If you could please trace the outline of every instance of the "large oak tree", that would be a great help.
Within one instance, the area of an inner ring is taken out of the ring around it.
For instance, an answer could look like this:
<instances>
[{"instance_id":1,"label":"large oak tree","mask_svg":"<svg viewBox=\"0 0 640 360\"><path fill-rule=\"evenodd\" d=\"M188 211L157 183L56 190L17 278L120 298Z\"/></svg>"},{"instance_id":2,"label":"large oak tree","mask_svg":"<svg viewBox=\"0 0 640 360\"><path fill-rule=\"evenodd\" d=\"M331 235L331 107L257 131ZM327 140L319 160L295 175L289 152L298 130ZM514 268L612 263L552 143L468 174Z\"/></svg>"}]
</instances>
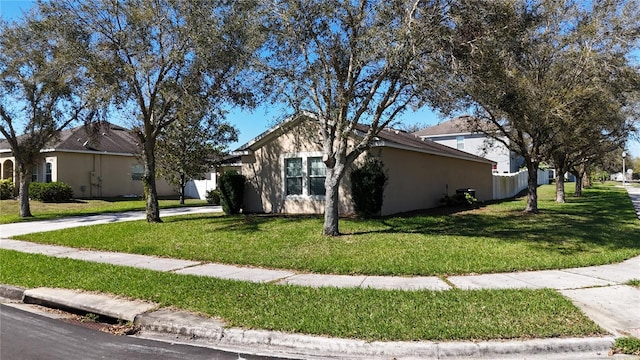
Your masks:
<instances>
[{"instance_id":1,"label":"large oak tree","mask_svg":"<svg viewBox=\"0 0 640 360\"><path fill-rule=\"evenodd\" d=\"M278 0L264 2L270 35L268 46L263 53L268 69L268 78L276 94L296 112L307 111L315 115L321 126L321 144L326 173L325 188L324 235L339 236L338 191L340 182L356 158L367 150L377 134L409 106L418 104L416 86L417 72L430 67L431 59L441 55L440 39L446 1L401 0L387 1L361 0ZM368 131L357 140L354 146L349 146L358 123L369 125ZM437 73L422 72L431 79Z\"/></svg>"},{"instance_id":2,"label":"large oak tree","mask_svg":"<svg viewBox=\"0 0 640 360\"><path fill-rule=\"evenodd\" d=\"M144 165L143 181L146 199L147 222L160 222L156 185L156 146L158 138L177 118L174 114L177 108L187 104L198 104L202 98L207 99L204 110L215 110L233 104L246 104L250 99L239 76L259 43L253 13L253 3L247 0L235 1L212 0L208 1L136 0L99 0L91 1L62 0L45 3L47 11L64 20L59 26L83 30L90 41L83 52L79 53L96 84L93 96L102 100L105 106L132 122L134 131L140 141Z\"/></svg>"},{"instance_id":3,"label":"large oak tree","mask_svg":"<svg viewBox=\"0 0 640 360\"><path fill-rule=\"evenodd\" d=\"M59 135L60 131L75 121L91 121L96 113L91 106L91 102L84 96L87 83L84 68L79 64L75 55L78 49L84 46L86 39L73 28L57 28L57 19L43 17L36 9L22 19L12 23L0 23L0 132L11 148L17 170L19 189L20 217L31 217L29 198L29 185L33 169L43 161L42 149Z\"/></svg>"}]
</instances>

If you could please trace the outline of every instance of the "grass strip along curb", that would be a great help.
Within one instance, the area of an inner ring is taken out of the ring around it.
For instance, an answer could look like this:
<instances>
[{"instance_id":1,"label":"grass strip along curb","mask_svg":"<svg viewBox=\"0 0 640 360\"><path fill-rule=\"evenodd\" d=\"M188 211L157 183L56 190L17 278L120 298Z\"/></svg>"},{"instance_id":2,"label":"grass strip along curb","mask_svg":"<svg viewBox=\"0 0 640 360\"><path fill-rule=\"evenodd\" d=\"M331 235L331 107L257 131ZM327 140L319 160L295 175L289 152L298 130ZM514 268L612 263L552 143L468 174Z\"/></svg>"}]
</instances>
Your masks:
<instances>
[{"instance_id":1,"label":"grass strip along curb","mask_svg":"<svg viewBox=\"0 0 640 360\"><path fill-rule=\"evenodd\" d=\"M640 339L633 337L622 337L616 339L611 352L610 355L617 354L640 355Z\"/></svg>"},{"instance_id":2,"label":"grass strip along curb","mask_svg":"<svg viewBox=\"0 0 640 360\"><path fill-rule=\"evenodd\" d=\"M30 288L39 287L54 287L95 291L149 301L222 319L227 326L260 329L374 341L459 340L479 340L590 336L606 334L566 299L552 290L404 291L322 288L249 283L159 272L16 252L0 249L1 262L0 283Z\"/></svg>"},{"instance_id":3,"label":"grass strip along curb","mask_svg":"<svg viewBox=\"0 0 640 360\"><path fill-rule=\"evenodd\" d=\"M483 208L455 213L433 213L369 220L341 219L341 228L345 235L335 238L321 236L322 219L317 217L189 215L164 218L162 225L139 221L82 227L15 237L22 240L87 249L121 252L227 264L235 264L318 273L378 275L455 275L569 268L616 263L640 254L640 222L626 192L620 189L602 186L586 190L583 198L567 197L567 204L555 203L553 186L546 185L539 188L541 214L523 214L524 199L491 204Z\"/></svg>"}]
</instances>

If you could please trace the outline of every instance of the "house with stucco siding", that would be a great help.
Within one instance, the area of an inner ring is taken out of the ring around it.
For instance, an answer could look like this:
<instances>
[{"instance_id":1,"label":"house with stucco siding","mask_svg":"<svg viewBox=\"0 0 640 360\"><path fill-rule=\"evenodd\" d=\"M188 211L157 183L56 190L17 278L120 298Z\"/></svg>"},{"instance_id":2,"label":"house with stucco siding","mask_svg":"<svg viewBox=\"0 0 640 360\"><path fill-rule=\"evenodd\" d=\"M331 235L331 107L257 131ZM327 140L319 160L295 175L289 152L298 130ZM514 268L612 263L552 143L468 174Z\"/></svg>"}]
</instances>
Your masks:
<instances>
[{"instance_id":1,"label":"house with stucco siding","mask_svg":"<svg viewBox=\"0 0 640 360\"><path fill-rule=\"evenodd\" d=\"M324 212L324 178L325 168L320 140L320 123L312 117L300 114L272 128L236 150L233 154L240 157L239 170L246 178L244 204L243 211L249 213L272 213L319 214ZM492 181L493 161L429 141L424 140L412 134L392 129L384 129L379 133L367 153L381 159L389 178L385 190L381 216L429 208L438 207L444 195L452 195L460 188L473 188L479 201L491 200L493 196ZM350 192L349 173L342 180L339 191L339 213L345 215L354 213ZM364 135L369 128L365 125L359 125L353 130L351 144L355 147L355 140ZM366 157L363 153L355 162L360 162Z\"/></svg>"},{"instance_id":2,"label":"house with stucco siding","mask_svg":"<svg viewBox=\"0 0 640 360\"><path fill-rule=\"evenodd\" d=\"M142 177L144 173L144 167L139 155L139 148L135 136L126 128L106 122L97 124L77 127L62 131L58 137L41 150L42 162L32 169L31 181L42 182L60 181L71 186L75 198L91 198L133 196L143 196ZM16 185L18 181L15 159L7 141L3 139L0 143L0 177L4 179L11 178ZM163 179L158 179L157 186L159 196L175 195L175 191Z\"/></svg>"},{"instance_id":3,"label":"house with stucco siding","mask_svg":"<svg viewBox=\"0 0 640 360\"><path fill-rule=\"evenodd\" d=\"M423 129L414 133L415 136L479 156L486 158L495 162L494 172L499 173L515 173L523 166L524 160L521 156L512 151L503 143L489 137L482 133L469 130L469 115L463 115ZM506 138L502 141L509 141Z\"/></svg>"}]
</instances>

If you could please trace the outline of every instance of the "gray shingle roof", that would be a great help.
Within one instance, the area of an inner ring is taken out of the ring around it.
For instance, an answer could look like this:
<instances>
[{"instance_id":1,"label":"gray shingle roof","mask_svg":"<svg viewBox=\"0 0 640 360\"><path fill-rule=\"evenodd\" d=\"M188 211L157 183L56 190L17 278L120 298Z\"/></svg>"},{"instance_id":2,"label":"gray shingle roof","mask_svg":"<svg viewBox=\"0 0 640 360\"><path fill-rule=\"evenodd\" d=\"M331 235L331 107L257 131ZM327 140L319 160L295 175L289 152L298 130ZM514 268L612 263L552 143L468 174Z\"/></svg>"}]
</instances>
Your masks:
<instances>
[{"instance_id":1,"label":"gray shingle roof","mask_svg":"<svg viewBox=\"0 0 640 360\"><path fill-rule=\"evenodd\" d=\"M428 127L422 130L416 132L413 134L420 137L429 136L451 134L467 134L472 132L468 130L468 125L467 123L470 116L464 115L440 123L436 125Z\"/></svg>"},{"instance_id":2,"label":"gray shingle roof","mask_svg":"<svg viewBox=\"0 0 640 360\"><path fill-rule=\"evenodd\" d=\"M120 126L106 122L100 123L87 126L83 125L62 131L56 140L46 145L44 150L67 151L92 152L127 154L139 153L139 146L136 138L130 130ZM0 150L5 150L10 149L9 145L5 138L0 141Z\"/></svg>"},{"instance_id":3,"label":"gray shingle roof","mask_svg":"<svg viewBox=\"0 0 640 360\"><path fill-rule=\"evenodd\" d=\"M388 128L386 128L378 133L377 137L385 142L387 146L391 143L399 145L408 149L409 150L462 159L479 162L493 163L493 161L462 151L428 140L424 140L415 134ZM368 131L369 126L360 124L356 127L359 131L364 132Z\"/></svg>"}]
</instances>

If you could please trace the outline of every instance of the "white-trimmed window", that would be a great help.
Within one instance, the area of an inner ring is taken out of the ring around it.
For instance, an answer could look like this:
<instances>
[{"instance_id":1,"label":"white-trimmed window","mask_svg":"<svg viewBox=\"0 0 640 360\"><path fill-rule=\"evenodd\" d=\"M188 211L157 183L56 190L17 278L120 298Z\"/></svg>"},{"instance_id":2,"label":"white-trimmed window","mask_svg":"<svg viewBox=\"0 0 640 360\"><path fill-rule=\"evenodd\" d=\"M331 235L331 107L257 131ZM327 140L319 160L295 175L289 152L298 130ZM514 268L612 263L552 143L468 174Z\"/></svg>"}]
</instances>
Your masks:
<instances>
[{"instance_id":1,"label":"white-trimmed window","mask_svg":"<svg viewBox=\"0 0 640 360\"><path fill-rule=\"evenodd\" d=\"M47 162L45 166L45 182L49 183L52 182L52 166L53 164L51 162Z\"/></svg>"},{"instance_id":2,"label":"white-trimmed window","mask_svg":"<svg viewBox=\"0 0 640 360\"><path fill-rule=\"evenodd\" d=\"M286 183L285 185L286 195L303 195L303 185L302 162L302 158L286 158L285 161L285 171Z\"/></svg>"},{"instance_id":3,"label":"white-trimmed window","mask_svg":"<svg viewBox=\"0 0 640 360\"><path fill-rule=\"evenodd\" d=\"M325 189L326 167L322 160L321 153L313 152L315 153L303 153L287 154L282 157L284 168L284 192L285 196L308 196L321 197L325 196Z\"/></svg>"},{"instance_id":4,"label":"white-trimmed window","mask_svg":"<svg viewBox=\"0 0 640 360\"><path fill-rule=\"evenodd\" d=\"M309 195L322 196L326 194L325 182L326 176L326 167L321 157L307 157L308 167L308 175Z\"/></svg>"},{"instance_id":5,"label":"white-trimmed window","mask_svg":"<svg viewBox=\"0 0 640 360\"><path fill-rule=\"evenodd\" d=\"M458 136L456 137L457 145L457 149L462 150L464 150L465 146L464 141L464 136Z\"/></svg>"},{"instance_id":6,"label":"white-trimmed window","mask_svg":"<svg viewBox=\"0 0 640 360\"><path fill-rule=\"evenodd\" d=\"M31 182L38 182L39 178L38 176L39 170L38 166L34 166L32 169L31 176Z\"/></svg>"}]
</instances>

